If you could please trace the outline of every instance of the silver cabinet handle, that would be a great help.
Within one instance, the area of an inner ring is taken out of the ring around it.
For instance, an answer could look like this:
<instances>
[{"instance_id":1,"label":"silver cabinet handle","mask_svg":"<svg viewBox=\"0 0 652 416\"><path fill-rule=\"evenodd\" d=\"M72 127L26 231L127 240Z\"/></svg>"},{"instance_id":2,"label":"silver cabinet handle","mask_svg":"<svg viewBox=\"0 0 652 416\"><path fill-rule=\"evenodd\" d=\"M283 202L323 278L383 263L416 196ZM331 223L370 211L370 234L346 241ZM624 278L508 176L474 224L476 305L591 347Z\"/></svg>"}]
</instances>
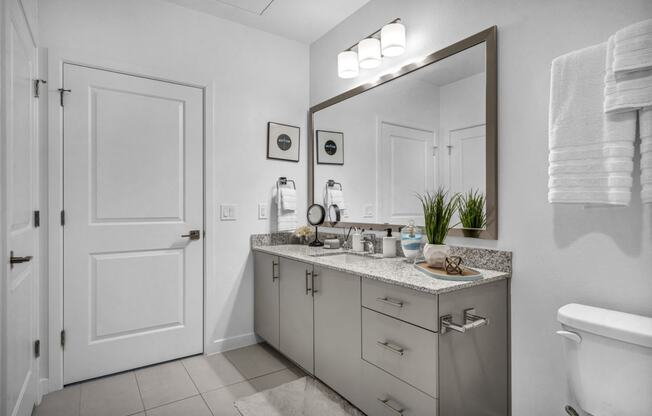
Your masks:
<instances>
[{"instance_id":1,"label":"silver cabinet handle","mask_svg":"<svg viewBox=\"0 0 652 416\"><path fill-rule=\"evenodd\" d=\"M311 290L313 297L315 293L318 293L318 290L315 289L315 277L318 277L319 275L320 274L316 273L313 271L311 274Z\"/></svg>"},{"instance_id":2,"label":"silver cabinet handle","mask_svg":"<svg viewBox=\"0 0 652 416\"><path fill-rule=\"evenodd\" d=\"M273 260L272 265L272 278L273 282L274 280L279 278L279 276L275 274L276 267L280 266L279 265L279 263Z\"/></svg>"},{"instance_id":3,"label":"silver cabinet handle","mask_svg":"<svg viewBox=\"0 0 652 416\"><path fill-rule=\"evenodd\" d=\"M389 403L389 399L384 399L378 398L376 399L380 402L387 408L394 412L395 414L400 415L402 416L403 414L404 409L402 408L396 408L392 406Z\"/></svg>"},{"instance_id":4,"label":"silver cabinet handle","mask_svg":"<svg viewBox=\"0 0 652 416\"><path fill-rule=\"evenodd\" d=\"M388 297L384 297L384 298L379 297L375 299L380 302L394 306L398 308L402 308L405 304L401 301L392 299Z\"/></svg>"},{"instance_id":5,"label":"silver cabinet handle","mask_svg":"<svg viewBox=\"0 0 652 416\"><path fill-rule=\"evenodd\" d=\"M449 314L440 317L440 330L441 334L445 334L451 330L462 333L479 327L488 325L490 321L486 318L475 314L475 308L464 310L464 318L465 322L463 325L455 324L452 320L452 316Z\"/></svg>"},{"instance_id":6,"label":"silver cabinet handle","mask_svg":"<svg viewBox=\"0 0 652 416\"><path fill-rule=\"evenodd\" d=\"M390 344L389 342L385 341L377 341L377 344L382 347L392 352L401 356L405 355L404 354L404 348L401 347L396 345Z\"/></svg>"},{"instance_id":7,"label":"silver cabinet handle","mask_svg":"<svg viewBox=\"0 0 652 416\"><path fill-rule=\"evenodd\" d=\"M311 291L311 287L310 289L308 282L309 280L309 276L313 273L310 273L307 269L305 272L305 279L306 295L310 295Z\"/></svg>"}]
</instances>

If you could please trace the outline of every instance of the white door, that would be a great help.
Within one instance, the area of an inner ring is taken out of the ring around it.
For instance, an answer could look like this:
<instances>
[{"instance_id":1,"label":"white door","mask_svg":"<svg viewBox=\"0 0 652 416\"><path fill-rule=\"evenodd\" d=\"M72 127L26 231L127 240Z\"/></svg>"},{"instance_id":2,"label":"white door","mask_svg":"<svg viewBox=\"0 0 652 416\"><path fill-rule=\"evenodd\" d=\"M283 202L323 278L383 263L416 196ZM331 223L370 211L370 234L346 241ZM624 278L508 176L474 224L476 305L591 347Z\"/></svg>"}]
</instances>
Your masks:
<instances>
[{"instance_id":1,"label":"white door","mask_svg":"<svg viewBox=\"0 0 652 416\"><path fill-rule=\"evenodd\" d=\"M449 188L454 193L465 193L471 190L478 190L483 193L485 192L486 180L485 181L486 171L486 157L485 124L482 125L459 129L450 131L449 138L449 170Z\"/></svg>"},{"instance_id":2,"label":"white door","mask_svg":"<svg viewBox=\"0 0 652 416\"><path fill-rule=\"evenodd\" d=\"M6 88L6 158L3 162L6 178L6 212L4 212L7 230L7 254L13 256L9 263L4 265L7 278L4 290L6 297L6 308L3 312L6 322L4 337L6 348L3 352L6 366L6 402L1 405L0 414L21 416L30 415L36 399L36 361L34 357L34 343L36 339L36 307L38 274L37 257L37 233L34 226L33 215L37 201L37 150L35 128L35 101L32 88L35 71L36 48L30 37L24 18L16 2L7 2L8 11L5 29L6 53L4 62L6 73L4 84Z\"/></svg>"},{"instance_id":3,"label":"white door","mask_svg":"<svg viewBox=\"0 0 652 416\"><path fill-rule=\"evenodd\" d=\"M203 352L203 93L201 89L76 65L64 64L64 88L71 91L64 94L64 204L65 216L64 237L64 384ZM185 236L192 230L199 230L197 240Z\"/></svg>"},{"instance_id":4,"label":"white door","mask_svg":"<svg viewBox=\"0 0 652 416\"><path fill-rule=\"evenodd\" d=\"M422 219L422 208L416 194L420 194L434 189L436 180L435 174L434 139L434 131L381 122L380 128L379 161L377 167L378 189L382 191L378 195L379 217L380 222L395 224L405 224L411 219Z\"/></svg>"}]
</instances>

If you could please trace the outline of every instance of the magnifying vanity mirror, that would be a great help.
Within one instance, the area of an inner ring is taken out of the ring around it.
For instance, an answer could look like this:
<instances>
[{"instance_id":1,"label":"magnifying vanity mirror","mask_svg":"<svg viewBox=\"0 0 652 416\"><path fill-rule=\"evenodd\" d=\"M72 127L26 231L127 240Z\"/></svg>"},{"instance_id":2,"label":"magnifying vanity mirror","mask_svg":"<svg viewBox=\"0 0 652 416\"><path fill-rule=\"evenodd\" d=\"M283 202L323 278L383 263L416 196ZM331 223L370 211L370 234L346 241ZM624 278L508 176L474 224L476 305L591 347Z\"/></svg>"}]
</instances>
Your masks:
<instances>
[{"instance_id":1,"label":"magnifying vanity mirror","mask_svg":"<svg viewBox=\"0 0 652 416\"><path fill-rule=\"evenodd\" d=\"M318 235L318 226L324 223L326 213L324 207L318 204L313 204L308 207L307 213L307 220L309 224L315 227L315 239L309 243L309 246L320 247L325 244L319 240Z\"/></svg>"},{"instance_id":2,"label":"magnifying vanity mirror","mask_svg":"<svg viewBox=\"0 0 652 416\"><path fill-rule=\"evenodd\" d=\"M309 204L322 203L327 207L336 200L340 213L339 224L377 230L402 227L412 221L419 226L424 224L422 208L417 195L443 188L451 194L474 192L486 196L486 225L480 233L480 238L497 239L497 101L496 27L492 27L434 53L391 74L383 76L376 82L360 86L315 106L310 110L309 171ZM449 234L462 236L462 225L456 225ZM450 225L460 222L457 213Z\"/></svg>"}]
</instances>

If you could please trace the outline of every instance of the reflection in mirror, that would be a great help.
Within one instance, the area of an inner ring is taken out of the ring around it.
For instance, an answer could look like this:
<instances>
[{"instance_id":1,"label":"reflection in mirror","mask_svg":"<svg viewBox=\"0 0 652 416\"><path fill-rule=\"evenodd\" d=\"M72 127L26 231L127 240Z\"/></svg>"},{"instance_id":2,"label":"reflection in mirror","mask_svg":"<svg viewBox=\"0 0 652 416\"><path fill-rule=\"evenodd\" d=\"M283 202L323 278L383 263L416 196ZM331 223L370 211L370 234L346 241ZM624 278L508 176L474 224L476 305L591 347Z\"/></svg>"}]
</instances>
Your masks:
<instances>
[{"instance_id":1,"label":"reflection in mirror","mask_svg":"<svg viewBox=\"0 0 652 416\"><path fill-rule=\"evenodd\" d=\"M329 206L335 202L340 208L343 222L386 224L405 225L411 220L420 226L424 223L421 205L416 195L443 187L454 193L465 193L473 189L485 194L486 174L486 110L486 42L474 46L372 89L313 113L313 130L327 133L317 133L315 142L314 201ZM456 214L451 224L459 222ZM346 147L346 161L342 158Z\"/></svg>"}]
</instances>

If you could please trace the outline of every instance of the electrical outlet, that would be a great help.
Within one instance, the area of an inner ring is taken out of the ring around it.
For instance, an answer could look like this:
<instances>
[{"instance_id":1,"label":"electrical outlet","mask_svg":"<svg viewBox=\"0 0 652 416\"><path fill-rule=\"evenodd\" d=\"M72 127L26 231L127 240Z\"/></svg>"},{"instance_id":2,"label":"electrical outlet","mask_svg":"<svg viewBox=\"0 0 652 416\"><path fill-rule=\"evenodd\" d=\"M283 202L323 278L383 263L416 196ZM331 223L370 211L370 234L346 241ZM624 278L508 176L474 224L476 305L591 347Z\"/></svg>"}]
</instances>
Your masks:
<instances>
[{"instance_id":1,"label":"electrical outlet","mask_svg":"<svg viewBox=\"0 0 652 416\"><path fill-rule=\"evenodd\" d=\"M233 204L224 204L220 205L220 219L223 221L232 221L237 220L237 205Z\"/></svg>"},{"instance_id":2,"label":"electrical outlet","mask_svg":"<svg viewBox=\"0 0 652 416\"><path fill-rule=\"evenodd\" d=\"M258 219L261 220L268 219L268 207L266 203L259 203L258 206Z\"/></svg>"}]
</instances>

